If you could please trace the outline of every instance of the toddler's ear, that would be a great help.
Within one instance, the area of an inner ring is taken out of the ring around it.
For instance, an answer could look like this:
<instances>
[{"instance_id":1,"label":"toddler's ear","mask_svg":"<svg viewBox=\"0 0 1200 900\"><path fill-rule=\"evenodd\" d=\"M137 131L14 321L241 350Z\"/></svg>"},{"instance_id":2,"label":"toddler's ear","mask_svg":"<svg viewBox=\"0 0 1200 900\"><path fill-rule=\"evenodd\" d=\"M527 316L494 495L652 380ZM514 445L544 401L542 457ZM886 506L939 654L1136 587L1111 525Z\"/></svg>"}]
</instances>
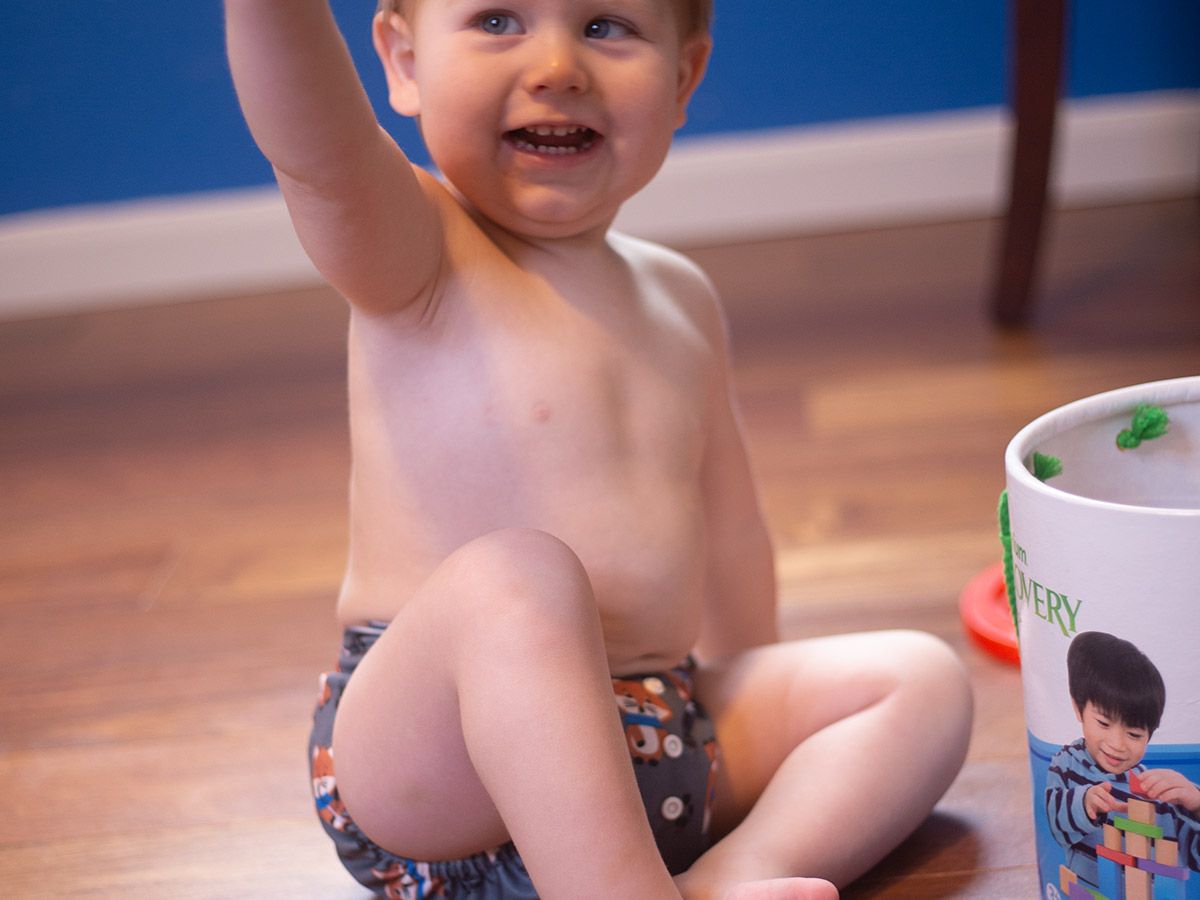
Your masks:
<instances>
[{"instance_id":1,"label":"toddler's ear","mask_svg":"<svg viewBox=\"0 0 1200 900\"><path fill-rule=\"evenodd\" d=\"M384 68L387 83L390 104L395 111L404 116L415 117L420 113L419 93L415 77L414 52L411 29L408 22L396 12L378 12L373 21L373 40L375 49Z\"/></svg>"},{"instance_id":2,"label":"toddler's ear","mask_svg":"<svg viewBox=\"0 0 1200 900\"><path fill-rule=\"evenodd\" d=\"M685 40L680 52L677 91L677 113L676 128L685 124L688 103L704 76L712 48L711 38L707 34L693 36Z\"/></svg>"}]
</instances>

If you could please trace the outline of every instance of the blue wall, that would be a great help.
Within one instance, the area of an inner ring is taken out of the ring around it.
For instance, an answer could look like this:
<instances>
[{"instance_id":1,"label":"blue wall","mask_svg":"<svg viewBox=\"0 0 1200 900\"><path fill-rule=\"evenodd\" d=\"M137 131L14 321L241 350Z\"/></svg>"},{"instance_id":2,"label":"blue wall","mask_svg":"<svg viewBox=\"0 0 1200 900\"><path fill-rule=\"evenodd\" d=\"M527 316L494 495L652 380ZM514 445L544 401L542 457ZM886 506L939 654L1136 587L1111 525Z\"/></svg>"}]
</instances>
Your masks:
<instances>
[{"instance_id":1,"label":"blue wall","mask_svg":"<svg viewBox=\"0 0 1200 900\"><path fill-rule=\"evenodd\" d=\"M220 3L215 0L67 0L2 0L0 26L0 214L32 209L268 184L270 171L253 145L238 112L223 57ZM694 104L685 134L724 132L995 105L1005 100L1006 0L717 0L717 47L708 78ZM1069 93L1075 97L1169 88L1200 88L1200 2L1190 0L1085 0L1072 12ZM334 0L334 6L384 121L419 160L414 130L384 107L381 79L370 48L368 26L374 0Z\"/></svg>"}]
</instances>

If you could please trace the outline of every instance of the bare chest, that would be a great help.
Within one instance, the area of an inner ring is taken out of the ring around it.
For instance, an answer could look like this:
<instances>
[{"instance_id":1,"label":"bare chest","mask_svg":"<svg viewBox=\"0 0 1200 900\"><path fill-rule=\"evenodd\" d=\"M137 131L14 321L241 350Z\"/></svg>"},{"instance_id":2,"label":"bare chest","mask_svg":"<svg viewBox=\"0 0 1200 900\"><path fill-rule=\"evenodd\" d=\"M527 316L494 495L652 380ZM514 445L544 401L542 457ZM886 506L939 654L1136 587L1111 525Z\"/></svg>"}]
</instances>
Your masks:
<instances>
[{"instance_id":1,"label":"bare chest","mask_svg":"<svg viewBox=\"0 0 1200 900\"><path fill-rule=\"evenodd\" d=\"M618 476L680 476L696 470L702 450L708 383L701 343L689 338L685 322L643 312L633 321L596 319L564 305L546 304L505 319L495 310L484 310L425 340L391 344L386 334L369 336L352 353L351 402L380 445L363 449L402 450L405 459L390 459L392 476L402 480L411 465L461 466L490 482L498 497L510 496L496 476L518 474L529 489L537 479L578 479L593 471Z\"/></svg>"},{"instance_id":2,"label":"bare chest","mask_svg":"<svg viewBox=\"0 0 1200 900\"><path fill-rule=\"evenodd\" d=\"M655 596L666 609L693 605L697 591L702 533L699 474L704 451L711 368L703 340L669 310L640 310L637 318L605 320L552 304L497 320L486 308L421 341L405 340L359 328L352 341L350 378L354 453L353 556L360 582L417 584L441 559L473 537L504 527L534 527L553 532L574 548L588 569L601 604L612 610L614 623L633 618L624 614Z\"/></svg>"}]
</instances>

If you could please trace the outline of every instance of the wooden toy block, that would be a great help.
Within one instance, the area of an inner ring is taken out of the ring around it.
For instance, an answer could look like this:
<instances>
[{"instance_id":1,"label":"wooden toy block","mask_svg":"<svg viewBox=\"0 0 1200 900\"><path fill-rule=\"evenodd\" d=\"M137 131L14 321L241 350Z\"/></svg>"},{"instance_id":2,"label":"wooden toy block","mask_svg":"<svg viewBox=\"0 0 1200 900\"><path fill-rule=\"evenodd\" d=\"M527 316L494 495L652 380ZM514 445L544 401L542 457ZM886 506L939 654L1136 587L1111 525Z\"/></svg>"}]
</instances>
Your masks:
<instances>
[{"instance_id":1,"label":"wooden toy block","mask_svg":"<svg viewBox=\"0 0 1200 900\"><path fill-rule=\"evenodd\" d=\"M1156 824L1156 812L1154 804L1145 800L1132 798L1128 800L1128 818L1135 822L1152 826Z\"/></svg>"},{"instance_id":2,"label":"wooden toy block","mask_svg":"<svg viewBox=\"0 0 1200 900\"><path fill-rule=\"evenodd\" d=\"M1125 871L1125 900L1152 900L1151 891L1151 877L1150 873L1139 868L1127 867Z\"/></svg>"},{"instance_id":3,"label":"wooden toy block","mask_svg":"<svg viewBox=\"0 0 1200 900\"><path fill-rule=\"evenodd\" d=\"M1131 770L1127 773L1130 792L1141 796L1145 796L1145 792L1142 786L1139 775L1134 771Z\"/></svg>"},{"instance_id":4,"label":"wooden toy block","mask_svg":"<svg viewBox=\"0 0 1200 900\"><path fill-rule=\"evenodd\" d=\"M1118 850L1113 850L1103 845L1097 845L1096 851L1099 858L1108 860L1120 866L1138 866L1140 860L1131 855Z\"/></svg>"},{"instance_id":5,"label":"wooden toy block","mask_svg":"<svg viewBox=\"0 0 1200 900\"><path fill-rule=\"evenodd\" d=\"M1152 858L1151 846L1151 842L1150 838L1134 833L1126 833L1125 838L1125 852L1135 857L1148 859Z\"/></svg>"},{"instance_id":6,"label":"wooden toy block","mask_svg":"<svg viewBox=\"0 0 1200 900\"><path fill-rule=\"evenodd\" d=\"M1112 824L1120 830L1125 832L1127 840L1131 833L1140 835L1150 838L1158 839L1163 837L1163 830L1155 825L1136 821L1123 817L1117 816L1112 819Z\"/></svg>"},{"instance_id":7,"label":"wooden toy block","mask_svg":"<svg viewBox=\"0 0 1200 900\"><path fill-rule=\"evenodd\" d=\"M1172 866L1146 859L1134 860L1137 867L1149 872L1157 877L1168 878L1183 881L1189 877L1189 869L1177 866Z\"/></svg>"},{"instance_id":8,"label":"wooden toy block","mask_svg":"<svg viewBox=\"0 0 1200 900\"><path fill-rule=\"evenodd\" d=\"M1090 890L1077 881L1071 883L1069 887L1068 900L1113 900L1113 898L1108 898L1099 892Z\"/></svg>"},{"instance_id":9,"label":"wooden toy block","mask_svg":"<svg viewBox=\"0 0 1200 900\"><path fill-rule=\"evenodd\" d=\"M1076 882L1078 877L1075 872L1070 869L1066 866L1060 864L1059 871L1059 885L1061 892L1065 895L1070 895L1070 886Z\"/></svg>"},{"instance_id":10,"label":"wooden toy block","mask_svg":"<svg viewBox=\"0 0 1200 900\"><path fill-rule=\"evenodd\" d=\"M1178 866L1178 842L1171 840L1162 839L1155 842L1155 860L1169 866Z\"/></svg>"},{"instance_id":11,"label":"wooden toy block","mask_svg":"<svg viewBox=\"0 0 1200 900\"><path fill-rule=\"evenodd\" d=\"M1111 824L1105 824L1103 827L1103 845L1109 849L1117 851L1123 850L1123 842L1121 832Z\"/></svg>"}]
</instances>

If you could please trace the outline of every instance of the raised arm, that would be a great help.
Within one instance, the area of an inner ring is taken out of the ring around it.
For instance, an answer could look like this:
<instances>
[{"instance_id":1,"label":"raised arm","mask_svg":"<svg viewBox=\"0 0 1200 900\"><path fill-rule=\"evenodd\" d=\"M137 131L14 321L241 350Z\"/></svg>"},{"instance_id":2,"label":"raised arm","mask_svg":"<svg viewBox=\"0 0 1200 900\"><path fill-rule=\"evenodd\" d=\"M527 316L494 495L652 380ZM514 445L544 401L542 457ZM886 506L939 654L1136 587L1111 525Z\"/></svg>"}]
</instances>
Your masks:
<instances>
[{"instance_id":1,"label":"raised arm","mask_svg":"<svg viewBox=\"0 0 1200 900\"><path fill-rule=\"evenodd\" d=\"M442 232L430 193L434 180L414 169L392 139L380 128L326 0L225 0L227 47L232 74L244 115L257 144L273 166L300 241L320 273L351 302L372 313L399 309L421 298L430 289L440 262Z\"/></svg>"}]
</instances>

